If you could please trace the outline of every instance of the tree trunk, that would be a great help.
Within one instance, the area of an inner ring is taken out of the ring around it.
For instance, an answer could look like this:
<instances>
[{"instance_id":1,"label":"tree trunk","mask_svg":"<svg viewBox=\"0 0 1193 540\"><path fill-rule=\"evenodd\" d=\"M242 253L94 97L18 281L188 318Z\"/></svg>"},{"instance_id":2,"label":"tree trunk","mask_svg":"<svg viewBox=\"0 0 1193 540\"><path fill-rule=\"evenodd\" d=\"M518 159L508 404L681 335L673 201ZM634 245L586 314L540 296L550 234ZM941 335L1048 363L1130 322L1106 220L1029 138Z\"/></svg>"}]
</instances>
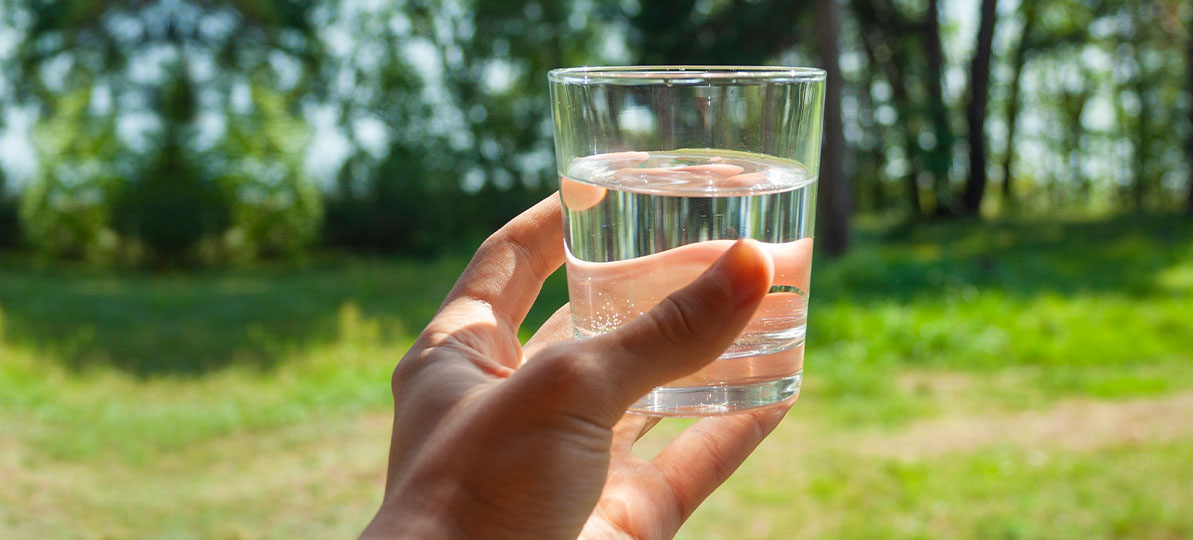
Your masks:
<instances>
[{"instance_id":1,"label":"tree trunk","mask_svg":"<svg viewBox=\"0 0 1193 540\"><path fill-rule=\"evenodd\" d=\"M963 195L963 210L966 214L975 215L979 213L987 182L987 145L984 127L987 114L990 68L994 30L997 16L996 0L982 0L980 24L975 51L971 64L970 77L970 94L967 112L969 151L969 175Z\"/></svg>"},{"instance_id":2,"label":"tree trunk","mask_svg":"<svg viewBox=\"0 0 1193 540\"><path fill-rule=\"evenodd\" d=\"M955 215L949 183L954 138L949 121L947 108L943 95L943 83L944 59L940 35L939 12L939 0L929 0L924 26L924 36L928 62L926 80L930 100L929 107L935 138L935 145L928 156L928 168L933 177L933 187L936 198L935 215L940 216Z\"/></svg>"},{"instance_id":3,"label":"tree trunk","mask_svg":"<svg viewBox=\"0 0 1193 540\"><path fill-rule=\"evenodd\" d=\"M1188 173L1188 193L1186 209L1188 214L1193 215L1193 10L1190 10L1190 14L1186 27L1188 29L1187 46L1187 87L1190 129L1186 146Z\"/></svg>"},{"instance_id":4,"label":"tree trunk","mask_svg":"<svg viewBox=\"0 0 1193 540\"><path fill-rule=\"evenodd\" d=\"M893 103L898 115L898 124L908 164L908 170L903 179L911 219L918 219L923 213L917 181L920 170L920 151L915 130L916 123L907 83L902 70L911 62L896 41L904 39L904 27L893 5L884 1L881 6L870 0L857 0L851 3L860 28L860 37L871 66L882 69L892 88ZM891 57L879 58L876 47L884 43L891 47ZM893 27L893 33L886 33Z\"/></svg>"},{"instance_id":5,"label":"tree trunk","mask_svg":"<svg viewBox=\"0 0 1193 540\"><path fill-rule=\"evenodd\" d=\"M1002 172L1002 202L1005 209L1014 207L1013 175L1014 144L1021 98L1021 80L1023 71L1025 67L1028 53L1032 45L1032 34L1035 25L1036 15L1033 2L1026 2L1021 4L1023 20L1023 26L1019 43L1012 57L1012 79L1010 83L1008 103L1006 111L1006 146L1001 168Z\"/></svg>"},{"instance_id":6,"label":"tree trunk","mask_svg":"<svg viewBox=\"0 0 1193 540\"><path fill-rule=\"evenodd\" d=\"M852 176L856 183L865 185L855 185L854 189L861 193L868 195L867 205L862 208L871 211L880 211L885 209L887 205L885 190L881 177L882 168L885 163L885 149L886 131L881 123L877 121L872 93L877 69L872 60L864 72L862 91L858 91L858 107L859 123L862 129L857 150L857 171Z\"/></svg>"},{"instance_id":7,"label":"tree trunk","mask_svg":"<svg viewBox=\"0 0 1193 540\"><path fill-rule=\"evenodd\" d=\"M1081 203L1088 204L1088 199L1092 192L1092 184L1083 171L1083 151L1081 140L1084 134L1084 127L1081 119L1092 95L1093 84L1090 80L1091 76L1087 70L1077 68L1082 75L1083 83L1080 90L1073 92L1066 90L1060 92L1059 100L1064 117L1064 122L1067 126L1064 142L1064 157L1068 162L1070 170L1069 174L1072 185L1077 187Z\"/></svg>"},{"instance_id":8,"label":"tree trunk","mask_svg":"<svg viewBox=\"0 0 1193 540\"><path fill-rule=\"evenodd\" d=\"M838 255L846 251L849 244L849 230L850 196L849 181L843 170L845 145L841 102L842 80L839 65L839 8L836 0L817 0L815 11L817 47L822 66L827 72L824 114L824 129L818 191L817 226L818 243L828 255Z\"/></svg>"},{"instance_id":9,"label":"tree trunk","mask_svg":"<svg viewBox=\"0 0 1193 540\"><path fill-rule=\"evenodd\" d=\"M1065 126L1062 134L1056 142L1059 148L1060 157L1057 170L1051 175L1050 198L1054 207L1063 207L1067 201L1088 205L1088 199L1092 191L1092 185L1083 172L1083 157L1081 139L1084 133L1084 128L1081 119L1091 93L1085 89L1072 92L1063 89L1057 92L1057 111L1060 117L1060 123ZM1063 66L1056 71L1063 73L1073 66ZM1062 180L1067 177L1067 181Z\"/></svg>"},{"instance_id":10,"label":"tree trunk","mask_svg":"<svg viewBox=\"0 0 1193 540\"><path fill-rule=\"evenodd\" d=\"M1148 165L1151 154L1151 136L1150 132L1151 116L1151 107L1148 97L1147 73L1143 71L1144 67L1142 48L1142 37L1138 37L1132 45L1136 65L1140 67L1139 72L1134 74L1132 88L1137 97L1139 105L1136 117L1135 130L1134 153L1132 162L1134 178L1132 194L1134 211L1143 211L1147 204L1147 200L1151 190L1152 180L1150 176L1151 169Z\"/></svg>"}]
</instances>

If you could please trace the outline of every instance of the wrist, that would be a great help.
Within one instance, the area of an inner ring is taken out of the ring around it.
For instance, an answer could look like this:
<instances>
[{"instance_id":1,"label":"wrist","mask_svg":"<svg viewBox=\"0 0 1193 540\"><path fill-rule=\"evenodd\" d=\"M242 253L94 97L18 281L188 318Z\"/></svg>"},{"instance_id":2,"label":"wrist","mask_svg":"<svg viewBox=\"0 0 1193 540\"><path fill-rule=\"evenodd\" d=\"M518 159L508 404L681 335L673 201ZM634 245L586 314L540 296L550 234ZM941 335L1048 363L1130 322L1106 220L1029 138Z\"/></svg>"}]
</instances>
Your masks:
<instances>
[{"instance_id":1,"label":"wrist","mask_svg":"<svg viewBox=\"0 0 1193 540\"><path fill-rule=\"evenodd\" d=\"M386 497L376 515L362 534L361 539L464 539L469 537L452 514L446 498L434 495L432 489L415 497L407 497L402 494L396 493Z\"/></svg>"},{"instance_id":2,"label":"wrist","mask_svg":"<svg viewBox=\"0 0 1193 540\"><path fill-rule=\"evenodd\" d=\"M361 540L384 539L463 539L468 537L452 522L445 521L434 516L429 516L406 514L396 514L382 509L364 531L361 536Z\"/></svg>"}]
</instances>

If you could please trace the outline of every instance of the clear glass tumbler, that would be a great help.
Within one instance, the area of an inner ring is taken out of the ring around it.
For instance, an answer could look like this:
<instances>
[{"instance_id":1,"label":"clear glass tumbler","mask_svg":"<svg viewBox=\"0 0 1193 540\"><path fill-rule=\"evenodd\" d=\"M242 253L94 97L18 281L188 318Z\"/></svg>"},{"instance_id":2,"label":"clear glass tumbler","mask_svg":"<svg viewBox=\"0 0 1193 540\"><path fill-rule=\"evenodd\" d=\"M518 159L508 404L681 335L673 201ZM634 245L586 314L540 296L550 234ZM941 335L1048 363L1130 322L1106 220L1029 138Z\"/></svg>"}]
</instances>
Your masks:
<instances>
[{"instance_id":1,"label":"clear glass tumbler","mask_svg":"<svg viewBox=\"0 0 1193 540\"><path fill-rule=\"evenodd\" d=\"M574 333L579 340L609 331L646 312L667 295L693 281L740 237L761 241L775 260L774 284L749 325L718 359L697 373L653 390L629 410L647 415L700 416L729 413L770 405L797 397L801 383L826 72L820 69L779 67L637 66L557 69L549 73L567 260L566 265Z\"/></svg>"}]
</instances>

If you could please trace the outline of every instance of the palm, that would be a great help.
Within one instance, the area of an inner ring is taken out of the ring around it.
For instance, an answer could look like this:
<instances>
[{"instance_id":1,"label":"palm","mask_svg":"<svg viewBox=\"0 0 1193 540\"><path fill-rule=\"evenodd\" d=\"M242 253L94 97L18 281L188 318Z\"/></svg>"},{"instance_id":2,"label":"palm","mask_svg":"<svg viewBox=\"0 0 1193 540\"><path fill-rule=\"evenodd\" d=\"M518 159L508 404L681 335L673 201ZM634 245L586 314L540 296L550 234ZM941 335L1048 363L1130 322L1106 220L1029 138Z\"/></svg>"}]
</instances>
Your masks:
<instances>
[{"instance_id":1,"label":"palm","mask_svg":"<svg viewBox=\"0 0 1193 540\"><path fill-rule=\"evenodd\" d=\"M643 539L670 538L703 500L731 474L782 418L787 408L777 408L743 414L704 418L689 428L652 460L639 458L632 453L633 445L658 422L660 418L633 414L625 414L612 428L608 457L608 470L596 507L586 523L583 536L592 538L623 537ZM568 306L564 306L542 326L526 345L525 352L529 358L547 346L565 341L570 337Z\"/></svg>"},{"instance_id":2,"label":"palm","mask_svg":"<svg viewBox=\"0 0 1193 540\"><path fill-rule=\"evenodd\" d=\"M635 458L630 451L635 441L655 423L650 418L624 414L625 408L655 385L692 373L729 344L748 321L769 287L773 270L758 246L730 250L723 259L736 262L682 290L666 311L657 309L617 330L599 338L571 342L567 306L555 314L523 348L516 334L544 279L563 262L558 202L546 201L521 216L485 243L435 316L394 371L395 411L386 498L365 536L483 536L487 538L574 538L578 533L587 538L669 538L704 498L730 475L780 420L787 407L699 420L650 461ZM734 298L724 283L745 282L748 295Z\"/></svg>"}]
</instances>

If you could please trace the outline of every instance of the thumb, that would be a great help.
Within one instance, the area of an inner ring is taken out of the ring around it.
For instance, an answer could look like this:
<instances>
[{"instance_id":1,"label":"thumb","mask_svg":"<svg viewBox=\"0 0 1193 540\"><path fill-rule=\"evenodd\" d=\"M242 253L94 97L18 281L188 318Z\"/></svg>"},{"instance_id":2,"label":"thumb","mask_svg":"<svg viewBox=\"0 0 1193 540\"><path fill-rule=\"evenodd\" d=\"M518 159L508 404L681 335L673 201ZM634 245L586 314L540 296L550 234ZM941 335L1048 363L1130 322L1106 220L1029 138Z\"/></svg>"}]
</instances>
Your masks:
<instances>
[{"instance_id":1,"label":"thumb","mask_svg":"<svg viewBox=\"0 0 1193 540\"><path fill-rule=\"evenodd\" d=\"M573 344L579 349L579 357L599 364L583 371L590 374L593 393L588 395L597 397L601 418L610 426L624 414L625 409L655 387L695 372L718 357L737 337L749 321L770 287L774 272L771 258L759 243L753 240L744 239L738 241L711 267L692 283L667 297L647 313L612 332Z\"/></svg>"}]
</instances>

